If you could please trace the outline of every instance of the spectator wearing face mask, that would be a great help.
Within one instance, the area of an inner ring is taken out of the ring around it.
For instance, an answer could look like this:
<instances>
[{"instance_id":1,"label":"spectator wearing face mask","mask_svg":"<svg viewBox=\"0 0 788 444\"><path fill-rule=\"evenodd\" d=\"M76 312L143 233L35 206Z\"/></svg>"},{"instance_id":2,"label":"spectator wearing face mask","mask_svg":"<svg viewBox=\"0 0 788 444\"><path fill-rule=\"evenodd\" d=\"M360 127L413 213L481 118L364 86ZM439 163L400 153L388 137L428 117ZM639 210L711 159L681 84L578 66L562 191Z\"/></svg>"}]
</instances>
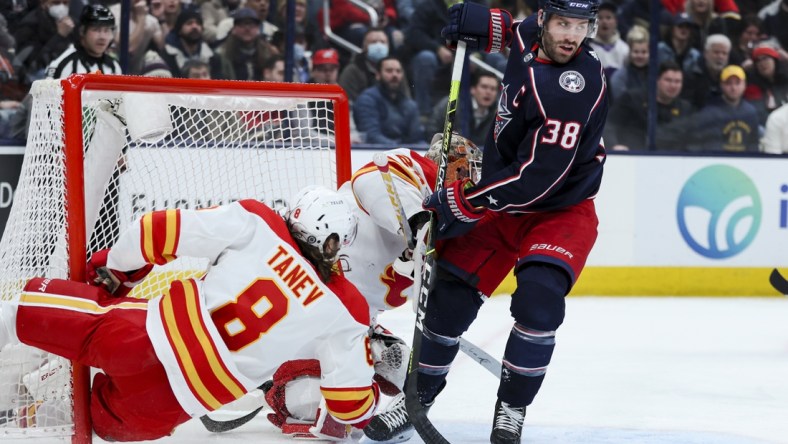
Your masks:
<instances>
[{"instance_id":1,"label":"spectator wearing face mask","mask_svg":"<svg viewBox=\"0 0 788 444\"><path fill-rule=\"evenodd\" d=\"M338 82L345 91L350 101L355 101L362 91L376 83L377 63L388 56L390 51L389 39L383 28L371 28L363 36L363 51L353 57L350 63L341 71ZM405 76L400 86L400 92L406 97L410 98L409 82Z\"/></svg>"},{"instance_id":2,"label":"spectator wearing face mask","mask_svg":"<svg viewBox=\"0 0 788 444\"><path fill-rule=\"evenodd\" d=\"M75 23L69 15L68 0L43 0L39 7L29 12L20 22L17 26L14 36L18 46L16 53L17 59L21 61L23 72L19 75L28 83L43 78L48 65L68 48L71 43L71 34L75 27Z\"/></svg>"}]
</instances>

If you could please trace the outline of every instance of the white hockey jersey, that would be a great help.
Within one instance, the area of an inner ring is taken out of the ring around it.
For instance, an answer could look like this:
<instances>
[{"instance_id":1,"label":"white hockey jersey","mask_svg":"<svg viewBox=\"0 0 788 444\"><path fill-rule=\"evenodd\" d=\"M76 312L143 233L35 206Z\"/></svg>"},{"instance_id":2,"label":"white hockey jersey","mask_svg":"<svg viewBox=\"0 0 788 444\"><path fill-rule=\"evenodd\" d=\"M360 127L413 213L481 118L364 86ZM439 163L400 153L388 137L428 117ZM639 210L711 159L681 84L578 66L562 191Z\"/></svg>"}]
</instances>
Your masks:
<instances>
[{"instance_id":1,"label":"white hockey jersey","mask_svg":"<svg viewBox=\"0 0 788 444\"><path fill-rule=\"evenodd\" d=\"M359 221L357 236L352 245L340 250L340 262L343 273L359 290L368 301L373 319L380 312L403 305L410 295L412 280L394 272L392 264L407 246L380 172L373 163L369 163L355 172L351 180L339 188L339 193L355 208ZM423 210L422 203L434 185L436 174L436 164L413 151L402 147L384 152L388 157L390 172L406 214L408 218Z\"/></svg>"},{"instance_id":2,"label":"white hockey jersey","mask_svg":"<svg viewBox=\"0 0 788 444\"><path fill-rule=\"evenodd\" d=\"M148 308L147 329L157 355L164 365L172 388L181 406L191 415L202 415L238 398L270 378L281 363L288 360L318 358L322 372L321 389L330 413L341 422L355 423L371 416L376 404L377 392L372 383L373 370L367 334L369 323L368 306L356 289L343 276L333 276L328 284L323 283L310 263L302 257L282 218L258 201L246 200L207 210L165 210L148 213L122 235L109 254L107 266L124 271L137 269L148 263L161 265L182 256L207 258L211 265L204 277L173 282L166 293L151 300Z\"/></svg>"}]
</instances>

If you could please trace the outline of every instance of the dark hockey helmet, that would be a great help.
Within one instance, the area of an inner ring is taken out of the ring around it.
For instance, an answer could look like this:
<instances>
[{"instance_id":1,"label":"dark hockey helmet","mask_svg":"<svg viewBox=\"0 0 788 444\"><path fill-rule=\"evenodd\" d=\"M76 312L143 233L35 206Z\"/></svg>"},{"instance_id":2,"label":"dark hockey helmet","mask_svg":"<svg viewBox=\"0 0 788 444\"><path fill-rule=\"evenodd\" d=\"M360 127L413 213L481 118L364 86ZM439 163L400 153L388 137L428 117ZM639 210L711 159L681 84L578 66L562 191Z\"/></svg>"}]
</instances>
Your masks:
<instances>
[{"instance_id":1,"label":"dark hockey helmet","mask_svg":"<svg viewBox=\"0 0 788 444\"><path fill-rule=\"evenodd\" d=\"M587 37L591 38L596 34L597 26L597 16L601 1L599 0L543 0L541 8L543 11L543 24L548 22L550 18L553 14L566 17L582 19L588 19L589 23Z\"/></svg>"},{"instance_id":2,"label":"dark hockey helmet","mask_svg":"<svg viewBox=\"0 0 788 444\"><path fill-rule=\"evenodd\" d=\"M112 12L105 6L96 4L98 5L88 5L84 6L81 13L79 22L80 26L106 26L115 27L115 18Z\"/></svg>"},{"instance_id":3,"label":"dark hockey helmet","mask_svg":"<svg viewBox=\"0 0 788 444\"><path fill-rule=\"evenodd\" d=\"M456 133L452 133L451 143L449 148L447 169L445 179L445 186L457 180L469 178L475 183L479 181L481 177L482 150L477 147L472 141ZM439 164L443 138L443 133L435 133L425 156L437 164Z\"/></svg>"}]
</instances>

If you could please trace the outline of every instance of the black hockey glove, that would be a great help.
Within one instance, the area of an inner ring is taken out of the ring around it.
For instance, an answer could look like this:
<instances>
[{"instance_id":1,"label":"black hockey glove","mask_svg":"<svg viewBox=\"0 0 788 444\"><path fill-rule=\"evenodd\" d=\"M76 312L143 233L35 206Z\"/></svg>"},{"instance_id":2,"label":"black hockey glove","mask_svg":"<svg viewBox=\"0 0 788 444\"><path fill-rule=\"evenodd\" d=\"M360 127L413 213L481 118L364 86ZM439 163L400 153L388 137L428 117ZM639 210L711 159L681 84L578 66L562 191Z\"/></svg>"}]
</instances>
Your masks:
<instances>
[{"instance_id":1,"label":"black hockey glove","mask_svg":"<svg viewBox=\"0 0 788 444\"><path fill-rule=\"evenodd\" d=\"M513 22L511 14L507 11L502 9L491 9L476 3L462 2L449 7L449 24L441 30L441 35L446 39L448 46L454 48L459 40L466 41L468 51L483 51L489 53L495 53L500 52L510 44L513 34L511 27Z\"/></svg>"},{"instance_id":2,"label":"black hockey glove","mask_svg":"<svg viewBox=\"0 0 788 444\"><path fill-rule=\"evenodd\" d=\"M424 208L435 212L437 217L437 227L436 240L445 239L460 236L471 230L479 220L483 218L486 212L486 208L476 208L467 201L464 190L471 182L467 179L456 181L445 188L427 197L423 203Z\"/></svg>"}]
</instances>

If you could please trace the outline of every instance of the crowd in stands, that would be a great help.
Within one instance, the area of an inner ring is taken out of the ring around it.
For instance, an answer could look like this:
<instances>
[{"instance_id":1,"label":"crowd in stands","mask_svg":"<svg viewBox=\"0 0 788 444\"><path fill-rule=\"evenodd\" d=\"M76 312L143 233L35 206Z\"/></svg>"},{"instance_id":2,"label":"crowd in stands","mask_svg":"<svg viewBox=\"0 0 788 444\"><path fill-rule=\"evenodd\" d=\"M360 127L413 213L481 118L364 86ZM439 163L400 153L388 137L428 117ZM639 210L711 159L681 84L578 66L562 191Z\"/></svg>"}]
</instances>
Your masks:
<instances>
[{"instance_id":1,"label":"crowd in stands","mask_svg":"<svg viewBox=\"0 0 788 444\"><path fill-rule=\"evenodd\" d=\"M605 136L608 150L647 150L649 92L656 90L657 118L654 145L658 151L687 152L715 151L788 153L788 0L661 0L660 23L651 23L650 0L604 0L600 7L597 35L589 42L602 63L608 80L611 106ZM448 19L447 7L457 0L363 0L379 16L377 26L370 26L369 15L348 0L330 0L329 21L332 33L361 49L359 54L329 39L324 32L323 0L288 0L294 2L293 71L291 81L338 84L344 88L351 102L352 141L393 146L425 144L442 129L453 54L443 42L439 32ZM287 0L131 0L126 75L266 81L284 81L287 17ZM33 81L47 77L59 79L75 72L121 73L118 57L121 11L119 0L0 0L0 139L24 139L30 105L28 91ZM484 63L470 65L469 92L460 100L460 127L481 147L495 116L501 74L505 68L505 54L472 54ZM478 0L510 11L521 20L537 9L537 0ZM650 54L651 26L658 27L657 55ZM659 63L657 85L649 85L649 64Z\"/></svg>"}]
</instances>

